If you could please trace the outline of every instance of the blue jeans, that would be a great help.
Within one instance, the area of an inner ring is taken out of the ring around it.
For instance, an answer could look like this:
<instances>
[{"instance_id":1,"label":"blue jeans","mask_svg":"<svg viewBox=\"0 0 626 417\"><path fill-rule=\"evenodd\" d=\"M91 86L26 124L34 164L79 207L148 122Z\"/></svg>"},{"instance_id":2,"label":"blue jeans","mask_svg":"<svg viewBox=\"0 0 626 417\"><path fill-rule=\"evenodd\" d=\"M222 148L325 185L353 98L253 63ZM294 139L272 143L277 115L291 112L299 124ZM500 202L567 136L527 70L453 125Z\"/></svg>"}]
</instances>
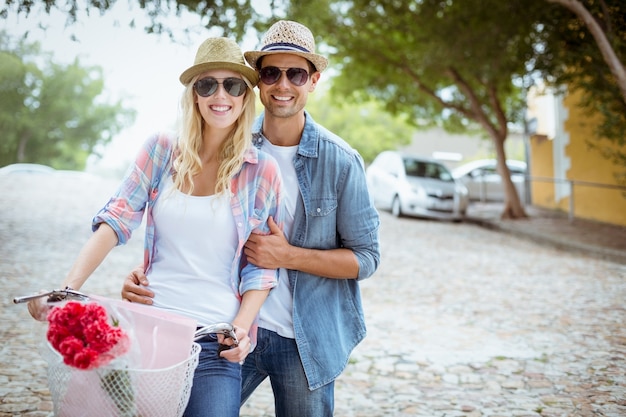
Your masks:
<instances>
[{"instance_id":1,"label":"blue jeans","mask_svg":"<svg viewBox=\"0 0 626 417\"><path fill-rule=\"evenodd\" d=\"M189 402L184 413L184 417L238 417L240 409L241 387L241 366L237 363L232 363L217 355L218 344L214 335L209 335L198 342L202 348L199 358L199 364L195 371Z\"/></svg>"},{"instance_id":2,"label":"blue jeans","mask_svg":"<svg viewBox=\"0 0 626 417\"><path fill-rule=\"evenodd\" d=\"M275 417L332 417L334 406L334 381L315 390L309 390L307 380L300 359L296 343L294 339L282 337L276 333L259 327L257 338L257 345L255 349L246 359L242 369L242 391L241 404L245 402L262 381L269 376L275 400Z\"/></svg>"}]
</instances>

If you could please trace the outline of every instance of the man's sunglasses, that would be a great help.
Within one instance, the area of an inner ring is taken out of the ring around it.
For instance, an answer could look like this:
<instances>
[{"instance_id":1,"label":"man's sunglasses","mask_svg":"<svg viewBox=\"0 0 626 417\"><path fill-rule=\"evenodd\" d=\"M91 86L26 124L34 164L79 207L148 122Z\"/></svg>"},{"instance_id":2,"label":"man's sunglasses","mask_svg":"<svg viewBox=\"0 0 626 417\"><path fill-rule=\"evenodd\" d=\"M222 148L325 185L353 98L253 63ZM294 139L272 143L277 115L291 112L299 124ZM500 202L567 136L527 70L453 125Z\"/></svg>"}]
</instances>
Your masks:
<instances>
[{"instance_id":1,"label":"man's sunglasses","mask_svg":"<svg viewBox=\"0 0 626 417\"><path fill-rule=\"evenodd\" d=\"M239 97L245 93L247 86L244 80L234 77L224 78L221 83L216 78L208 77L196 81L193 86L197 94L203 97L208 97L214 94L218 90L218 85L222 84L226 92L233 97Z\"/></svg>"},{"instance_id":2,"label":"man's sunglasses","mask_svg":"<svg viewBox=\"0 0 626 417\"><path fill-rule=\"evenodd\" d=\"M299 68L288 68L286 69L273 66L268 66L260 69L259 72L261 81L268 86L274 84L280 80L282 72L285 72L288 80L296 86L302 86L307 82L309 75L305 69Z\"/></svg>"}]
</instances>

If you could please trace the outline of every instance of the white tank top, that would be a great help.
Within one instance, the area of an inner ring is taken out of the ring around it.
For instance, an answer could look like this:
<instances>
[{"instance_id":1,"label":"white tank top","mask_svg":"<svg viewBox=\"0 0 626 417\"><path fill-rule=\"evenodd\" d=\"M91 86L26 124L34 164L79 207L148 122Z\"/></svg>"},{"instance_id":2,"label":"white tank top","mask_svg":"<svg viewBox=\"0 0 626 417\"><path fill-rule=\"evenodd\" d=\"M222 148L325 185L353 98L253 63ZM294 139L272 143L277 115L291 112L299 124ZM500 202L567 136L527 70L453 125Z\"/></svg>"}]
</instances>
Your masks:
<instances>
[{"instance_id":1,"label":"white tank top","mask_svg":"<svg viewBox=\"0 0 626 417\"><path fill-rule=\"evenodd\" d=\"M231 322L239 308L239 302L230 285L230 276L237 245L237 233L228 195L217 196L190 196L175 189L171 176L164 181L161 195L154 206L153 213L155 228L155 254L148 278L150 282L149 288L155 293L154 303L156 307L178 313L196 320L200 326L221 322Z\"/></svg>"},{"instance_id":2,"label":"white tank top","mask_svg":"<svg viewBox=\"0 0 626 417\"><path fill-rule=\"evenodd\" d=\"M273 289L261 308L259 320L259 326L265 329L273 331L284 337L295 338L293 327L293 301L286 269L282 268L279 271L279 285ZM293 160L297 152L298 146L275 146L265 139L261 149L276 159L280 168L283 185L283 200L285 208L285 213L283 233L289 238L294 222L294 218L297 202L301 198Z\"/></svg>"}]
</instances>

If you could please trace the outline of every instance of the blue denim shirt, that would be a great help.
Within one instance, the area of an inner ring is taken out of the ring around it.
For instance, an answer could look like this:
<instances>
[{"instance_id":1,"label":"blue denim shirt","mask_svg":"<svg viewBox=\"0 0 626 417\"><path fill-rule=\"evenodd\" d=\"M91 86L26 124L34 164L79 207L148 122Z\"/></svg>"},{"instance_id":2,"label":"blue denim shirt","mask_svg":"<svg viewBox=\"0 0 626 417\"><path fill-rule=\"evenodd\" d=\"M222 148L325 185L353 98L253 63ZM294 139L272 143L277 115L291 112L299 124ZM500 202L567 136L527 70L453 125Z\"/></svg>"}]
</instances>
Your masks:
<instances>
[{"instance_id":1,"label":"blue denim shirt","mask_svg":"<svg viewBox=\"0 0 626 417\"><path fill-rule=\"evenodd\" d=\"M378 236L379 216L372 202L367 188L363 161L359 154L340 138L316 123L309 114L305 112L306 118L304 129L294 162L301 194L295 216L295 221L289 241L293 245L305 248L321 249L348 248L354 252L359 264L358 279L331 279L289 269L288 274L293 294L293 317L295 337L310 389L316 389L331 382L343 372L353 349L366 336L366 330L358 280L370 277L378 268L380 261L380 253ZM262 131L263 114L255 122L253 128L253 141L259 148L263 141Z\"/></svg>"}]
</instances>

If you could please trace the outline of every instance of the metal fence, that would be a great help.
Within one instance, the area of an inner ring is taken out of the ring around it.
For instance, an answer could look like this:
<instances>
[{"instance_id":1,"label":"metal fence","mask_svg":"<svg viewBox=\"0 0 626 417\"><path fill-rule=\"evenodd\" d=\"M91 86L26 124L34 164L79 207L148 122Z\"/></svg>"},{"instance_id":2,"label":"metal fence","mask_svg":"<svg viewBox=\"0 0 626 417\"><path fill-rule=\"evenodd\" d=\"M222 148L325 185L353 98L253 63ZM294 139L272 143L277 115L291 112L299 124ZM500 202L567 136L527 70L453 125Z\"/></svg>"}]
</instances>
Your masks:
<instances>
[{"instance_id":1,"label":"metal fence","mask_svg":"<svg viewBox=\"0 0 626 417\"><path fill-rule=\"evenodd\" d=\"M525 203L527 204L532 202L531 197L530 186L533 181L540 182L548 182L556 184L558 183L563 184L568 184L569 190L569 199L568 218L570 222L574 221L575 215L575 205L576 201L575 196L575 187L580 186L600 188L620 190L624 193L626 199L626 186L590 182L577 180L563 179L548 177L541 177L525 176L525 199L526 199Z\"/></svg>"}]
</instances>

